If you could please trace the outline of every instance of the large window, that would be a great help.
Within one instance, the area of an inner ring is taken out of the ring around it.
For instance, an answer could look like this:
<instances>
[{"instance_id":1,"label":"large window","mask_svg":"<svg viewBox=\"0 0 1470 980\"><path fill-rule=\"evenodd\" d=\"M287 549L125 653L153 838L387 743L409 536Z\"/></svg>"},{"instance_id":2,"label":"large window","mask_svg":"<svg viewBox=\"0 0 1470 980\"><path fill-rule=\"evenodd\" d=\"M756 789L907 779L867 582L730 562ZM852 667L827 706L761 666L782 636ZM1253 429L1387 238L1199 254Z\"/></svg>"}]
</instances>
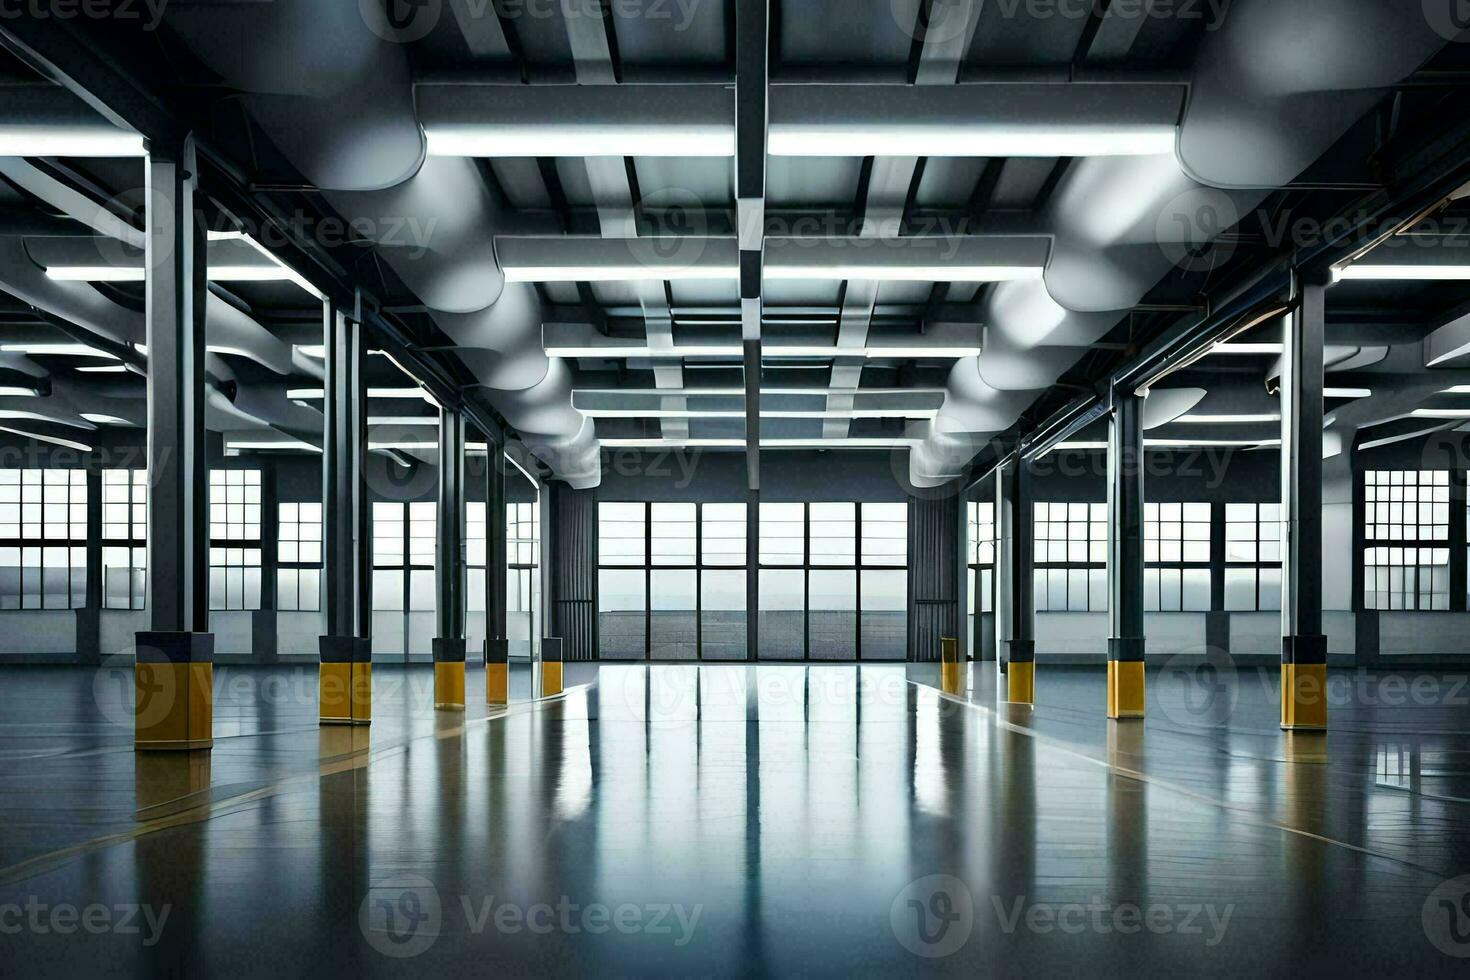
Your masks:
<instances>
[{"instance_id":1,"label":"large window","mask_svg":"<svg viewBox=\"0 0 1470 980\"><path fill-rule=\"evenodd\" d=\"M1102 503L1036 502L1034 506L1034 599L1036 611L1107 611L1107 505Z\"/></svg>"},{"instance_id":2,"label":"large window","mask_svg":"<svg viewBox=\"0 0 1470 980\"><path fill-rule=\"evenodd\" d=\"M432 502L399 503L378 501L373 503L373 588L374 654L403 655L429 653L434 635L436 523L436 505Z\"/></svg>"},{"instance_id":3,"label":"large window","mask_svg":"<svg viewBox=\"0 0 1470 980\"><path fill-rule=\"evenodd\" d=\"M84 469L0 469L0 609L66 609L83 607L86 597L87 488Z\"/></svg>"},{"instance_id":4,"label":"large window","mask_svg":"<svg viewBox=\"0 0 1470 980\"><path fill-rule=\"evenodd\" d=\"M318 502L280 503L278 526L278 609L282 611L319 611L321 607L322 534L322 504Z\"/></svg>"},{"instance_id":5,"label":"large window","mask_svg":"<svg viewBox=\"0 0 1470 980\"><path fill-rule=\"evenodd\" d=\"M904 660L907 643L907 507L901 503L857 504L849 502L816 502L812 503L762 503L760 509L760 599L759 646L761 659Z\"/></svg>"},{"instance_id":6,"label":"large window","mask_svg":"<svg viewBox=\"0 0 1470 980\"><path fill-rule=\"evenodd\" d=\"M213 469L210 474L210 609L218 611L258 610L261 605L261 471L252 469Z\"/></svg>"},{"instance_id":7,"label":"large window","mask_svg":"<svg viewBox=\"0 0 1470 980\"><path fill-rule=\"evenodd\" d=\"M1448 471L1370 471L1364 474L1364 608L1376 610L1449 610L1450 551L1449 530L1450 488Z\"/></svg>"},{"instance_id":8,"label":"large window","mask_svg":"<svg viewBox=\"0 0 1470 980\"><path fill-rule=\"evenodd\" d=\"M1224 588L1224 609L1231 611L1271 611L1281 609L1281 506L1277 503L1230 503L1226 505Z\"/></svg>"},{"instance_id":9,"label":"large window","mask_svg":"<svg viewBox=\"0 0 1470 980\"><path fill-rule=\"evenodd\" d=\"M507 503L507 600L508 636L511 642L511 653L517 656L534 657L539 649L541 632L540 523L539 504L532 501Z\"/></svg>"},{"instance_id":10,"label":"large window","mask_svg":"<svg viewBox=\"0 0 1470 980\"><path fill-rule=\"evenodd\" d=\"M486 612L488 553L487 505L482 502L467 502L466 507L465 543L466 557L466 612Z\"/></svg>"},{"instance_id":11,"label":"large window","mask_svg":"<svg viewBox=\"0 0 1470 980\"><path fill-rule=\"evenodd\" d=\"M147 532L147 504L148 486L147 469L105 469L102 475L102 564L104 609L143 610L146 603Z\"/></svg>"},{"instance_id":12,"label":"large window","mask_svg":"<svg viewBox=\"0 0 1470 980\"><path fill-rule=\"evenodd\" d=\"M967 545L966 550L968 571L967 600L968 615L972 617L971 632L973 636L973 618L976 614L993 612L994 587L995 545L994 503L990 501L970 501L967 505Z\"/></svg>"},{"instance_id":13,"label":"large window","mask_svg":"<svg viewBox=\"0 0 1470 980\"><path fill-rule=\"evenodd\" d=\"M1211 607L1211 507L1208 503L1149 502L1145 506L1145 554L1144 595L1146 611L1181 612L1209 611Z\"/></svg>"},{"instance_id":14,"label":"large window","mask_svg":"<svg viewBox=\"0 0 1470 980\"><path fill-rule=\"evenodd\" d=\"M716 504L603 502L599 504L599 624L600 654L603 659L681 659L745 660L745 505L741 503Z\"/></svg>"}]
</instances>

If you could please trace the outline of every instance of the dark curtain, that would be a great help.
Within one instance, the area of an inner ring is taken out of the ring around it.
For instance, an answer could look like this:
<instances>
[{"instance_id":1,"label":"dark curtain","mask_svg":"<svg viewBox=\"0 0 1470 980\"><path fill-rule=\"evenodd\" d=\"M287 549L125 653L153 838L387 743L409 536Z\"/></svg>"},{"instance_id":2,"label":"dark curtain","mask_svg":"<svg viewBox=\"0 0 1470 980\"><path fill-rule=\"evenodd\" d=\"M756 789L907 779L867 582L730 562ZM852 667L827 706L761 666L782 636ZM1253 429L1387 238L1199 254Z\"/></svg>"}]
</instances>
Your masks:
<instances>
[{"instance_id":1,"label":"dark curtain","mask_svg":"<svg viewBox=\"0 0 1470 980\"><path fill-rule=\"evenodd\" d=\"M597 509L595 492L574 490L562 485L553 485L552 577L553 621L554 633L564 640L564 657L566 661L591 661L597 659L596 604L597 570Z\"/></svg>"},{"instance_id":2,"label":"dark curtain","mask_svg":"<svg viewBox=\"0 0 1470 980\"><path fill-rule=\"evenodd\" d=\"M908 644L910 660L916 662L937 662L940 658L940 638L957 637L960 622L959 533L960 500L956 495L939 499L911 499L909 506L908 537L909 585L908 610Z\"/></svg>"}]
</instances>

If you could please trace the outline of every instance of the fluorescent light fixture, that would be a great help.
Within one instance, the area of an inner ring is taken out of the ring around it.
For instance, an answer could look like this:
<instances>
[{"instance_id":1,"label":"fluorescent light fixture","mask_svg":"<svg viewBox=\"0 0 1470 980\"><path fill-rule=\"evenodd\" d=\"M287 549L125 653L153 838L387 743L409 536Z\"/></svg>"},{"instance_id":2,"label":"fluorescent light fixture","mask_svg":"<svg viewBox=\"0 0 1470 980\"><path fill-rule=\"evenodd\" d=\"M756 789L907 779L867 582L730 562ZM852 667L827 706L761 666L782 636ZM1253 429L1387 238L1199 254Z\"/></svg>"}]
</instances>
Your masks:
<instances>
[{"instance_id":1,"label":"fluorescent light fixture","mask_svg":"<svg viewBox=\"0 0 1470 980\"><path fill-rule=\"evenodd\" d=\"M0 397L37 397L38 393L35 389L22 386L4 385L0 385Z\"/></svg>"},{"instance_id":2,"label":"fluorescent light fixture","mask_svg":"<svg viewBox=\"0 0 1470 980\"><path fill-rule=\"evenodd\" d=\"M498 158L525 157L596 157L600 156L731 157L735 155L735 135L732 127L716 126L697 128L681 127L676 133L657 126L625 126L609 127L586 125L543 126L487 125L481 127L458 125L448 130L425 126L427 153L431 156Z\"/></svg>"},{"instance_id":3,"label":"fluorescent light fixture","mask_svg":"<svg viewBox=\"0 0 1470 980\"><path fill-rule=\"evenodd\" d=\"M1470 419L1470 408L1465 409L1416 409L1410 413L1410 417L1436 419L1456 419L1463 418Z\"/></svg>"},{"instance_id":4,"label":"fluorescent light fixture","mask_svg":"<svg viewBox=\"0 0 1470 980\"><path fill-rule=\"evenodd\" d=\"M763 273L764 280L861 280L891 282L934 282L979 283L1042 279L1044 269L1031 266L945 265L916 266L826 265L776 265L767 265Z\"/></svg>"},{"instance_id":5,"label":"fluorescent light fixture","mask_svg":"<svg viewBox=\"0 0 1470 980\"><path fill-rule=\"evenodd\" d=\"M825 419L890 418L909 419L934 418L939 413L937 409L898 410L890 409L855 409L851 410L761 410L760 417L775 419ZM651 410L602 409L579 409L583 415L593 418L710 419L745 419L745 411L735 410L661 409ZM671 389L664 397L684 397L684 393Z\"/></svg>"},{"instance_id":6,"label":"fluorescent light fixture","mask_svg":"<svg viewBox=\"0 0 1470 980\"><path fill-rule=\"evenodd\" d=\"M369 441L369 447L370 451L391 451L395 450L406 451L436 451L438 447L437 441L401 441L375 442Z\"/></svg>"},{"instance_id":7,"label":"fluorescent light fixture","mask_svg":"<svg viewBox=\"0 0 1470 980\"><path fill-rule=\"evenodd\" d=\"M947 347L877 347L855 348L824 346L763 346L761 352L763 358L812 358L917 359L921 358L956 359L982 354L981 346ZM566 346L548 346L545 350L548 357L615 359L651 359L664 360L694 357L743 357L743 348L734 344L688 345L664 348L610 344L588 347ZM820 394L822 389L801 392Z\"/></svg>"},{"instance_id":8,"label":"fluorescent light fixture","mask_svg":"<svg viewBox=\"0 0 1470 980\"><path fill-rule=\"evenodd\" d=\"M115 360L114 356L98 349L82 344L54 343L20 343L0 345L0 352L45 356L63 356L97 358Z\"/></svg>"},{"instance_id":9,"label":"fluorescent light fixture","mask_svg":"<svg viewBox=\"0 0 1470 980\"><path fill-rule=\"evenodd\" d=\"M1465 395L1470 394L1470 385L1455 385L1440 392L1440 394L1455 395Z\"/></svg>"},{"instance_id":10,"label":"fluorescent light fixture","mask_svg":"<svg viewBox=\"0 0 1470 980\"><path fill-rule=\"evenodd\" d=\"M121 130L111 130L100 127L80 129L72 127L47 127L43 125L0 125L0 156L29 157L141 157L147 154L142 136Z\"/></svg>"},{"instance_id":11,"label":"fluorescent light fixture","mask_svg":"<svg viewBox=\"0 0 1470 980\"><path fill-rule=\"evenodd\" d=\"M1225 355L1275 355L1283 353L1283 345L1279 343L1248 343L1222 342L1214 345L1211 353Z\"/></svg>"},{"instance_id":12,"label":"fluorescent light fixture","mask_svg":"<svg viewBox=\"0 0 1470 980\"><path fill-rule=\"evenodd\" d=\"M1266 414L1214 415L1198 414L1186 414L1175 419L1174 423L1191 424L1252 424L1281 422L1280 413L1268 413Z\"/></svg>"},{"instance_id":13,"label":"fluorescent light fixture","mask_svg":"<svg viewBox=\"0 0 1470 980\"><path fill-rule=\"evenodd\" d=\"M56 281L79 282L145 282L145 269L141 267L99 266L52 266L45 269L46 278Z\"/></svg>"},{"instance_id":14,"label":"fluorescent light fixture","mask_svg":"<svg viewBox=\"0 0 1470 980\"><path fill-rule=\"evenodd\" d=\"M92 366L77 366L75 370L82 373L95 373L99 374L106 373L130 373L128 366L121 364L108 364L110 365Z\"/></svg>"},{"instance_id":15,"label":"fluorescent light fixture","mask_svg":"<svg viewBox=\"0 0 1470 980\"><path fill-rule=\"evenodd\" d=\"M24 431L0 425L0 431L25 438L73 449L82 452L92 452L92 447L88 445L58 437Z\"/></svg>"},{"instance_id":16,"label":"fluorescent light fixture","mask_svg":"<svg viewBox=\"0 0 1470 980\"><path fill-rule=\"evenodd\" d=\"M923 440L898 438L849 438L805 439L763 438L760 443L762 448L777 449L891 449L911 448L920 444ZM744 448L747 440L736 438L685 439L644 438L599 439L604 448Z\"/></svg>"},{"instance_id":17,"label":"fluorescent light fixture","mask_svg":"<svg viewBox=\"0 0 1470 980\"><path fill-rule=\"evenodd\" d=\"M1145 448L1195 448L1208 447L1231 448L1250 448L1280 445L1280 439L1256 440L1163 439L1144 439ZM1075 441L1057 443L1049 451L1101 451L1108 449L1108 443L1101 441Z\"/></svg>"},{"instance_id":18,"label":"fluorescent light fixture","mask_svg":"<svg viewBox=\"0 0 1470 980\"><path fill-rule=\"evenodd\" d=\"M679 263L663 264L634 263L625 265L569 266L507 266L502 270L507 282L535 283L554 282L613 282L698 280L739 281L739 266L684 264Z\"/></svg>"},{"instance_id":19,"label":"fluorescent light fixture","mask_svg":"<svg viewBox=\"0 0 1470 980\"><path fill-rule=\"evenodd\" d=\"M438 404L429 394L421 389L412 387L402 388L375 387L368 389L368 398L373 399L404 399L421 400L437 408ZM304 401L318 401L324 399L325 393L323 388L300 388L287 390L287 400Z\"/></svg>"},{"instance_id":20,"label":"fluorescent light fixture","mask_svg":"<svg viewBox=\"0 0 1470 980\"><path fill-rule=\"evenodd\" d=\"M1161 155L1175 152L1176 127L1164 125L1139 125L1107 130L985 127L979 129L934 126L922 131L900 126L865 129L853 126L799 128L785 125L772 127L768 137L770 153L775 156L931 156L993 158L1016 157L1079 157Z\"/></svg>"},{"instance_id":21,"label":"fluorescent light fixture","mask_svg":"<svg viewBox=\"0 0 1470 980\"><path fill-rule=\"evenodd\" d=\"M1347 399L1366 398L1372 396L1372 390L1367 388L1338 387L1334 388L1324 388L1324 398L1340 398ZM1467 386L1467 393L1470 393L1470 386Z\"/></svg>"},{"instance_id":22,"label":"fluorescent light fixture","mask_svg":"<svg viewBox=\"0 0 1470 980\"><path fill-rule=\"evenodd\" d=\"M225 447L228 452L251 451L307 451L321 453L321 449L310 444L295 440L284 440L280 441L230 441Z\"/></svg>"},{"instance_id":23,"label":"fluorescent light fixture","mask_svg":"<svg viewBox=\"0 0 1470 980\"><path fill-rule=\"evenodd\" d=\"M97 413L82 413L81 417L89 422L98 425L123 426L132 426L131 422L125 419L110 415Z\"/></svg>"},{"instance_id":24,"label":"fluorescent light fixture","mask_svg":"<svg viewBox=\"0 0 1470 980\"><path fill-rule=\"evenodd\" d=\"M1334 271L1334 279L1342 281L1354 280L1365 281L1459 281L1470 280L1470 265L1377 265L1364 263L1350 266Z\"/></svg>"},{"instance_id":25,"label":"fluorescent light fixture","mask_svg":"<svg viewBox=\"0 0 1470 980\"><path fill-rule=\"evenodd\" d=\"M375 426L396 426L439 427L440 419L436 417L420 416L381 416L368 418L368 424Z\"/></svg>"}]
</instances>

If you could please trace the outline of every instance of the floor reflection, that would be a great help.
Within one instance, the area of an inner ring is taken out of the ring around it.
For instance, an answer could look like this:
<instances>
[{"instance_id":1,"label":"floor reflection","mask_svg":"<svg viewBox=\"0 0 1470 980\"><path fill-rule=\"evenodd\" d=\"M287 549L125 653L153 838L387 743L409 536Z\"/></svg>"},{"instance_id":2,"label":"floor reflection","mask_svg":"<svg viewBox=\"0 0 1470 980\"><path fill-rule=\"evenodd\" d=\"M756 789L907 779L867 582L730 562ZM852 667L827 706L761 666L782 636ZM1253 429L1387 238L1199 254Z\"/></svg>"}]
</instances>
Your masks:
<instances>
[{"instance_id":1,"label":"floor reflection","mask_svg":"<svg viewBox=\"0 0 1470 980\"><path fill-rule=\"evenodd\" d=\"M1465 719L1422 734L1374 736L1372 716L1353 715L1329 736L1285 737L1265 726L1272 691L1242 688L1228 717L1197 725L1186 701L1154 705L1143 722L1105 722L1100 672L1041 672L1035 709L1001 703L993 675L981 664L941 691L939 672L894 665L569 665L565 696L489 709L472 696L464 713L433 712L429 671L376 670L372 728L318 728L310 696L295 696L292 668L235 673L218 702L232 729L209 754L135 755L105 706L75 707L93 693L81 672L43 672L4 686L0 748L6 761L0 902L170 908L158 943L119 933L0 932L0 955L31 973L72 972L103 962L130 970L294 973L322 959L327 973L394 974L438 968L550 973L867 973L1187 970L1207 974L1384 966L1433 972L1455 965L1426 940L1418 921L1425 898L1441 881L1469 870ZM1164 698L1192 693L1168 682L1151 686Z\"/></svg>"}]
</instances>

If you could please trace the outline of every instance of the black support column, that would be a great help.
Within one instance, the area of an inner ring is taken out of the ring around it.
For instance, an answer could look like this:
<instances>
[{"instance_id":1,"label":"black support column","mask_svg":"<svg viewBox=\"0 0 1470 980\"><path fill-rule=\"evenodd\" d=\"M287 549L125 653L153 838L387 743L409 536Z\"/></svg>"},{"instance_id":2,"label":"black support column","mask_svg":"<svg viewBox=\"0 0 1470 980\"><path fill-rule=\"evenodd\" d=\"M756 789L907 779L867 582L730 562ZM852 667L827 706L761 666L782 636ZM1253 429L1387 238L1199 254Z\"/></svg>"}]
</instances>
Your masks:
<instances>
[{"instance_id":1,"label":"black support column","mask_svg":"<svg viewBox=\"0 0 1470 980\"><path fill-rule=\"evenodd\" d=\"M1030 464L1018 456L997 473L997 517L1001 547L997 567L997 595L996 599L998 659L1007 678L1007 700L1012 703L1034 704L1035 641L1034 626L1034 530Z\"/></svg>"},{"instance_id":2,"label":"black support column","mask_svg":"<svg viewBox=\"0 0 1470 980\"><path fill-rule=\"evenodd\" d=\"M437 634L433 639L435 708L445 710L463 710L465 705L465 669L466 649L465 626L465 440L464 419L458 410L441 409L438 441L439 477L436 578L436 612Z\"/></svg>"},{"instance_id":3,"label":"black support column","mask_svg":"<svg viewBox=\"0 0 1470 980\"><path fill-rule=\"evenodd\" d=\"M1318 730L1326 728L1326 642L1322 624L1322 480L1324 352L1326 283L1319 280L1298 282L1299 300L1295 310L1285 318L1280 388L1282 411L1282 496L1284 520L1281 697L1281 728L1288 730Z\"/></svg>"},{"instance_id":4,"label":"black support column","mask_svg":"<svg viewBox=\"0 0 1470 980\"><path fill-rule=\"evenodd\" d=\"M178 147L151 146L146 166L147 214L145 309L148 352L148 459L150 488L148 508L150 630L137 634L135 745L140 749L192 749L212 746L212 678L213 636L208 633L207 556L207 452L204 439L205 393L204 389L206 269L206 229L196 209L197 175L193 138Z\"/></svg>"},{"instance_id":5,"label":"black support column","mask_svg":"<svg viewBox=\"0 0 1470 980\"><path fill-rule=\"evenodd\" d=\"M324 333L326 368L324 408L323 483L324 586L327 632L320 640L320 715L322 723L367 725L371 720L371 542L364 458L367 447L367 394L364 375L366 347L361 322L329 303L324 305Z\"/></svg>"},{"instance_id":6,"label":"black support column","mask_svg":"<svg viewBox=\"0 0 1470 980\"><path fill-rule=\"evenodd\" d=\"M1111 719L1142 718L1145 712L1144 658L1145 654L1143 585L1144 571L1144 485L1143 398L1132 391L1112 390L1108 450L1108 495L1109 511L1108 566L1110 631L1107 672L1107 716Z\"/></svg>"},{"instance_id":7,"label":"black support column","mask_svg":"<svg viewBox=\"0 0 1470 980\"><path fill-rule=\"evenodd\" d=\"M487 538L485 658L486 670L486 704L492 706L508 704L508 640L506 631L507 611L507 569L505 461L502 447L487 433L486 534Z\"/></svg>"}]
</instances>

